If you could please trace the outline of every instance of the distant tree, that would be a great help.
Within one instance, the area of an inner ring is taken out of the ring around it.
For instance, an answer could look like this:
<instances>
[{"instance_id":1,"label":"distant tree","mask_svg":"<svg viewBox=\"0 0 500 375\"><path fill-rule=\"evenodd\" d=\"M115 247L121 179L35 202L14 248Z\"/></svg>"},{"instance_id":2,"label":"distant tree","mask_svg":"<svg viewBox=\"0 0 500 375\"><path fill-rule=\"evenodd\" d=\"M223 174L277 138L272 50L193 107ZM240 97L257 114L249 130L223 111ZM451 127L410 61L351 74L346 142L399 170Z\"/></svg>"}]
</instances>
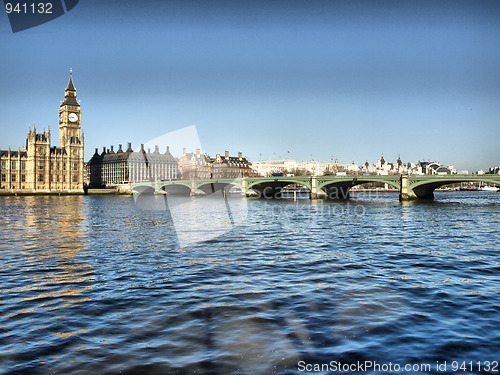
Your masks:
<instances>
[{"instance_id":1,"label":"distant tree","mask_svg":"<svg viewBox=\"0 0 500 375\"><path fill-rule=\"evenodd\" d=\"M297 176L311 176L312 174L311 172L305 169L296 168L295 170L294 168L294 175Z\"/></svg>"}]
</instances>

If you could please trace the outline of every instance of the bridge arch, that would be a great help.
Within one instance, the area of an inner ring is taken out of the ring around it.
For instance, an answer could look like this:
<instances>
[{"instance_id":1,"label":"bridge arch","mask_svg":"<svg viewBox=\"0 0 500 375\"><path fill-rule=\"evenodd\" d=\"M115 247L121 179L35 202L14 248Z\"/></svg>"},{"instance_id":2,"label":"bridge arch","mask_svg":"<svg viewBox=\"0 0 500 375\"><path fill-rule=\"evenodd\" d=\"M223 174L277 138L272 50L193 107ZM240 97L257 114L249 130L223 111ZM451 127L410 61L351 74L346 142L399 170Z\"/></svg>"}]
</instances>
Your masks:
<instances>
[{"instance_id":1,"label":"bridge arch","mask_svg":"<svg viewBox=\"0 0 500 375\"><path fill-rule=\"evenodd\" d=\"M408 198L429 199L434 199L434 190L442 186L456 183L467 182L482 182L500 185L498 178L494 178L494 175L444 175L438 176L438 180L427 181L420 176L408 176Z\"/></svg>"},{"instance_id":2,"label":"bridge arch","mask_svg":"<svg viewBox=\"0 0 500 375\"><path fill-rule=\"evenodd\" d=\"M318 190L322 190L326 194L329 199L348 199L350 195L350 189L355 186L367 183L383 183L395 187L398 191L400 188L400 176L398 175L383 176L375 175L361 175L357 176L347 176L344 178L340 178L336 175L335 178L318 178Z\"/></svg>"},{"instance_id":3,"label":"bridge arch","mask_svg":"<svg viewBox=\"0 0 500 375\"><path fill-rule=\"evenodd\" d=\"M134 185L136 186L132 186L131 189L132 193L141 194L154 194L155 192L155 190L153 186L147 185Z\"/></svg>"},{"instance_id":4,"label":"bridge arch","mask_svg":"<svg viewBox=\"0 0 500 375\"><path fill-rule=\"evenodd\" d=\"M302 177L294 177L293 179L285 177L255 178L257 179L247 179L246 190L252 190L257 193L259 198L271 199L276 198L281 198L282 194L282 189L287 186L292 185L299 185L304 187L309 190L311 190L311 184L309 175Z\"/></svg>"},{"instance_id":5,"label":"bridge arch","mask_svg":"<svg viewBox=\"0 0 500 375\"><path fill-rule=\"evenodd\" d=\"M143 182L131 184L131 192L138 194L153 194L156 192L164 191L168 194L175 195L180 195L189 196L191 192L190 181L157 181L155 182Z\"/></svg>"},{"instance_id":6,"label":"bridge arch","mask_svg":"<svg viewBox=\"0 0 500 375\"><path fill-rule=\"evenodd\" d=\"M164 191L169 195L190 196L192 191L190 187L185 184L165 184L160 187L160 189Z\"/></svg>"},{"instance_id":7,"label":"bridge arch","mask_svg":"<svg viewBox=\"0 0 500 375\"><path fill-rule=\"evenodd\" d=\"M208 195L214 193L218 191L228 191L234 187L239 188L243 190L242 183L241 179L229 180L222 179L220 180L206 180L198 182L196 186L195 185L195 190L199 190Z\"/></svg>"}]
</instances>

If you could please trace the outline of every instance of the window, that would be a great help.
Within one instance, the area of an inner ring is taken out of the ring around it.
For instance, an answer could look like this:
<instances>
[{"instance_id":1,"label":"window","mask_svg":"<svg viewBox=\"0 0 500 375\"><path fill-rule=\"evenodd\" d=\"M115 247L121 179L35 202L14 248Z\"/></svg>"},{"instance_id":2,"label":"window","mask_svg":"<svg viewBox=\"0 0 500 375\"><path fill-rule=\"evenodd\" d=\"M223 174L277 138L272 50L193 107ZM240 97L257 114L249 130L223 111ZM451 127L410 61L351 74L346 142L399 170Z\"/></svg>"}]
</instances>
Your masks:
<instances>
[{"instance_id":1,"label":"window","mask_svg":"<svg viewBox=\"0 0 500 375\"><path fill-rule=\"evenodd\" d=\"M38 168L39 170L43 170L44 168L44 162L42 161L38 161Z\"/></svg>"},{"instance_id":2,"label":"window","mask_svg":"<svg viewBox=\"0 0 500 375\"><path fill-rule=\"evenodd\" d=\"M3 160L1 162L1 168L4 169L6 168L6 162L7 161Z\"/></svg>"},{"instance_id":3,"label":"window","mask_svg":"<svg viewBox=\"0 0 500 375\"><path fill-rule=\"evenodd\" d=\"M1 177L1 181L4 182L6 181L6 174L2 174Z\"/></svg>"},{"instance_id":4,"label":"window","mask_svg":"<svg viewBox=\"0 0 500 375\"><path fill-rule=\"evenodd\" d=\"M73 181L75 184L78 180L78 176L77 175L73 175Z\"/></svg>"},{"instance_id":5,"label":"window","mask_svg":"<svg viewBox=\"0 0 500 375\"><path fill-rule=\"evenodd\" d=\"M12 161L11 164L11 169L14 170L16 169L17 165L16 161Z\"/></svg>"},{"instance_id":6,"label":"window","mask_svg":"<svg viewBox=\"0 0 500 375\"><path fill-rule=\"evenodd\" d=\"M63 170L66 170L66 164L64 161L63 166Z\"/></svg>"},{"instance_id":7,"label":"window","mask_svg":"<svg viewBox=\"0 0 500 375\"><path fill-rule=\"evenodd\" d=\"M64 184L66 181L65 175L63 175L63 180L62 178Z\"/></svg>"},{"instance_id":8,"label":"window","mask_svg":"<svg viewBox=\"0 0 500 375\"><path fill-rule=\"evenodd\" d=\"M74 162L76 163L73 163L73 170L76 171L78 170L78 163Z\"/></svg>"},{"instance_id":9,"label":"window","mask_svg":"<svg viewBox=\"0 0 500 375\"><path fill-rule=\"evenodd\" d=\"M26 182L26 178L24 174L22 175L21 176L21 182Z\"/></svg>"},{"instance_id":10,"label":"window","mask_svg":"<svg viewBox=\"0 0 500 375\"><path fill-rule=\"evenodd\" d=\"M38 177L38 182L43 182L43 174L39 174Z\"/></svg>"},{"instance_id":11,"label":"window","mask_svg":"<svg viewBox=\"0 0 500 375\"><path fill-rule=\"evenodd\" d=\"M11 180L12 182L16 182L16 175L14 174L11 175Z\"/></svg>"},{"instance_id":12,"label":"window","mask_svg":"<svg viewBox=\"0 0 500 375\"><path fill-rule=\"evenodd\" d=\"M21 169L24 170L26 169L26 161L21 161Z\"/></svg>"}]
</instances>

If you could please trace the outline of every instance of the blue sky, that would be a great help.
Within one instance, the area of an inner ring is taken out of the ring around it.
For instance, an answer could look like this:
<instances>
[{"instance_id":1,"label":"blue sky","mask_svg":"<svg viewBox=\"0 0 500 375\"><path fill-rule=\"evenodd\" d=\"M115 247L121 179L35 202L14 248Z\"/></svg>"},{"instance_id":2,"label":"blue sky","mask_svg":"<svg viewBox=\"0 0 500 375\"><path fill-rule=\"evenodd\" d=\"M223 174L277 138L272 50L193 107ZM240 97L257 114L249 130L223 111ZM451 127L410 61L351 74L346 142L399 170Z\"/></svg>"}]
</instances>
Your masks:
<instances>
[{"instance_id":1,"label":"blue sky","mask_svg":"<svg viewBox=\"0 0 500 375\"><path fill-rule=\"evenodd\" d=\"M95 148L132 142L134 146L186 126L195 125L204 149L211 155L228 150L234 155L240 150L252 160L286 157L302 160L330 161L333 156L343 163L375 162L383 152L386 160L395 161L400 154L403 161L431 160L454 165L459 169L477 170L500 165L500 2L496 1L210 1L172 1L82 0L72 11L46 24L18 33L12 33L5 13L0 14L0 148L17 148L25 142L28 126L35 122L38 130L51 125L53 144L57 144L57 114L71 66L78 97L82 105L86 158L90 158Z\"/></svg>"}]
</instances>

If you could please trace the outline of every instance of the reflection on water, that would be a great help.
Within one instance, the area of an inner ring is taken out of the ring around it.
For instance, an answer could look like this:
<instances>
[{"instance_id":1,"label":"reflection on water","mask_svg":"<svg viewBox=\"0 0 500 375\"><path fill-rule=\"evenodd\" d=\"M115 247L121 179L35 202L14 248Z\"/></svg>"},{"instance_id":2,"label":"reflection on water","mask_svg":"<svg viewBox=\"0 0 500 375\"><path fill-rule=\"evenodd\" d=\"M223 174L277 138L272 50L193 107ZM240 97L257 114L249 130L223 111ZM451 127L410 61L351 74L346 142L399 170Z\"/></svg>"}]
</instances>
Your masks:
<instances>
[{"instance_id":1,"label":"reflection on water","mask_svg":"<svg viewBox=\"0 0 500 375\"><path fill-rule=\"evenodd\" d=\"M128 196L50 197L1 197L0 204L3 220L0 231L0 372L39 373L108 373L299 374L298 363L352 362L370 360L382 363L433 363L446 360L493 361L498 352L500 291L498 252L500 211L500 195L436 194L437 202L400 204L393 193L367 198L356 194L347 202L296 200L277 201L236 199L229 204L248 212L245 218L225 228L212 213L228 208L208 200L190 199L167 203L170 208L186 206L186 210L146 210ZM219 234L181 247L179 231L199 228ZM159 197L152 197L152 207L160 207Z\"/></svg>"},{"instance_id":2,"label":"reflection on water","mask_svg":"<svg viewBox=\"0 0 500 375\"><path fill-rule=\"evenodd\" d=\"M144 211L163 211L171 224L180 246L184 248L200 242L211 240L223 235L239 225L244 224L247 214L247 200L240 197L231 197L228 188L200 197L155 195L150 193L134 194L135 205Z\"/></svg>"},{"instance_id":3,"label":"reflection on water","mask_svg":"<svg viewBox=\"0 0 500 375\"><path fill-rule=\"evenodd\" d=\"M83 215L84 211L84 197L3 197L0 202L3 221L0 227L0 251L2 259L0 266L0 276L2 280L0 291L0 314L2 333L1 338L2 346L14 359L26 351L38 351L53 345L57 345L56 337L68 337L81 331L81 323L73 321L66 316L67 312L90 300L94 283L92 266L88 262L82 261L79 257L87 248Z\"/></svg>"}]
</instances>

